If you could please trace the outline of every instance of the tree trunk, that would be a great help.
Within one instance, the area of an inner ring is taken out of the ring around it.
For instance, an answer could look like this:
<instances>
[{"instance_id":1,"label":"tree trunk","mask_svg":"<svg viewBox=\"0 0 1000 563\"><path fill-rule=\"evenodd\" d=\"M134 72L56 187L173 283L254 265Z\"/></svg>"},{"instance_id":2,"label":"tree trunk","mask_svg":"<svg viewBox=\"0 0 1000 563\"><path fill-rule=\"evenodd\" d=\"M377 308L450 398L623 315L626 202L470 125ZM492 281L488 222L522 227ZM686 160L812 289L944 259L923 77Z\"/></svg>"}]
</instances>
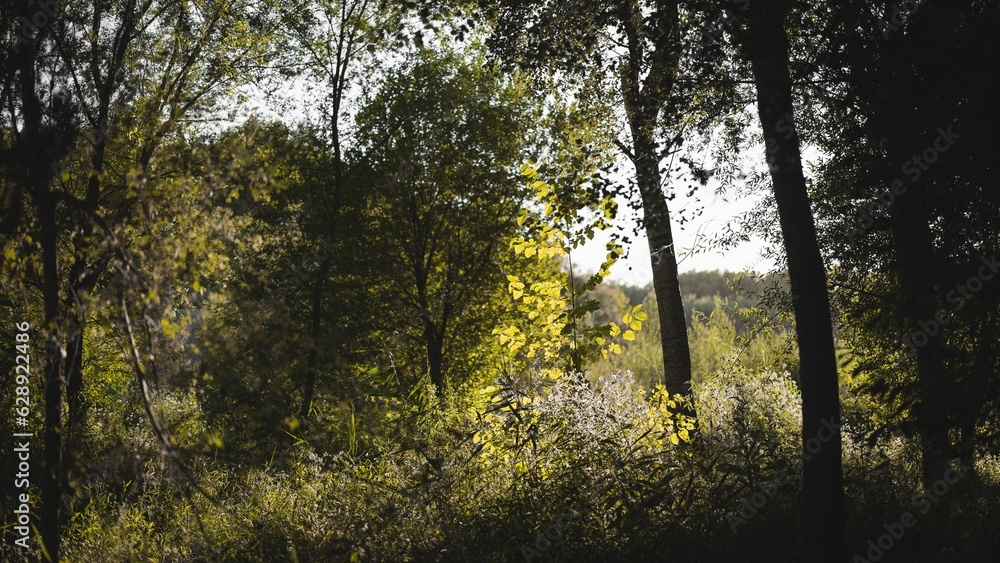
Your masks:
<instances>
[{"instance_id":1,"label":"tree trunk","mask_svg":"<svg viewBox=\"0 0 1000 563\"><path fill-rule=\"evenodd\" d=\"M84 386L82 372L83 338L84 325L82 317L73 314L69 320L66 333L67 342L64 372L67 386L68 422L68 433L72 436L80 436L85 428L86 416L86 404L84 394Z\"/></svg>"},{"instance_id":2,"label":"tree trunk","mask_svg":"<svg viewBox=\"0 0 1000 563\"><path fill-rule=\"evenodd\" d=\"M637 1L627 0L620 5L620 16L628 44L629 54L621 69L621 84L623 100L632 138L632 161L636 170L636 182L641 195L644 225L649 246L654 291L657 301L664 368L663 382L669 393L690 397L691 362L687 334L686 318L679 289L678 272L668 206L661 188L661 179L655 133L662 106L672 88L676 67L674 60L677 53L678 2L666 2L659 6L656 15L662 25L661 36L654 41L656 48L650 52L643 39L643 13ZM693 404L686 414L694 416Z\"/></svg>"},{"instance_id":3,"label":"tree trunk","mask_svg":"<svg viewBox=\"0 0 1000 563\"><path fill-rule=\"evenodd\" d=\"M427 354L428 364L431 381L436 387L438 396L443 396L446 386L443 365L443 338L439 338L432 324L429 328L425 329L425 337L427 349Z\"/></svg>"},{"instance_id":4,"label":"tree trunk","mask_svg":"<svg viewBox=\"0 0 1000 563\"><path fill-rule=\"evenodd\" d=\"M111 102L119 81L118 76L132 41L136 22L135 1L128 4L122 16L122 23L114 48L114 54L105 77L98 81L98 75L91 76L99 84L99 98L93 142L94 148L90 161L91 166L82 210L85 214L82 224L82 232L75 245L74 261L70 269L69 284L69 294L66 299L66 310L71 312L67 332L67 354L64 374L67 384L67 398L69 409L68 431L74 435L83 429L86 422L86 402L83 393L84 386L82 368L84 337L87 319L86 301L97 285L99 275L91 261L87 250L93 247L94 220L99 211L99 203L106 158ZM100 9L94 6L95 15Z\"/></svg>"},{"instance_id":5,"label":"tree trunk","mask_svg":"<svg viewBox=\"0 0 1000 563\"><path fill-rule=\"evenodd\" d=\"M943 476L950 465L947 408L944 398L950 390L949 381L955 381L949 374L944 358L946 354L943 327L938 325L933 335L924 331L920 323L937 323L934 319L942 296L939 290L937 255L931 224L932 219L926 204L928 181L927 173L906 182L906 192L892 200L888 212L894 255L892 266L900 282L899 310L907 336L904 341L916 362L918 399L915 407L916 425L920 435L922 484L926 490ZM886 124L876 131L888 148L888 158L891 163L902 163L911 160L926 145L914 144L930 142L925 133L912 127L909 112L895 112L884 117ZM907 45L896 40L887 42L886 58L891 62L881 67L883 76L896 76L909 70L907 66L892 68L891 61L908 61ZM913 106L908 85L894 83L887 85L888 100L897 108ZM926 341L913 336L919 333L926 335Z\"/></svg>"},{"instance_id":6,"label":"tree trunk","mask_svg":"<svg viewBox=\"0 0 1000 563\"><path fill-rule=\"evenodd\" d=\"M107 262L102 259L90 264L85 253L93 229L88 218L88 226L84 229L83 240L77 243L75 262L70 270L69 292L65 300L65 309L68 313L66 336L66 354L64 372L67 387L68 421L68 435L73 436L80 434L86 425L88 405L84 392L85 385L82 371L89 296L96 289L101 271L107 267ZM90 212L97 214L96 203L91 209L87 203Z\"/></svg>"},{"instance_id":7,"label":"tree trunk","mask_svg":"<svg viewBox=\"0 0 1000 563\"><path fill-rule=\"evenodd\" d=\"M843 487L842 452L838 377L825 270L817 241L813 216L802 169L799 140L793 126L794 116L788 53L789 44L783 27L788 6L753 2L747 11L749 31L743 48L751 62L756 85L759 116L767 145L768 163L786 251L800 355L803 429L803 554L805 560L817 562L840 562L844 558L846 509Z\"/></svg>"},{"instance_id":8,"label":"tree trunk","mask_svg":"<svg viewBox=\"0 0 1000 563\"><path fill-rule=\"evenodd\" d=\"M43 134L42 105L36 90L36 52L32 40L23 44L16 56L19 69L18 93L22 104L23 120L22 138L18 148L26 165L25 183L29 186L39 219L38 240L42 250L42 295L45 321L40 331L46 338L44 369L44 427L43 434L44 452L38 484L41 495L39 531L48 560L58 562L60 557L60 520L61 496L60 479L63 429L62 416L65 383L62 372L63 349L60 322L60 289L58 255L58 230L57 211L58 201L51 192L53 154L58 154L61 147L53 147ZM21 15L29 18L32 5L25 3L22 7Z\"/></svg>"},{"instance_id":9,"label":"tree trunk","mask_svg":"<svg viewBox=\"0 0 1000 563\"><path fill-rule=\"evenodd\" d=\"M668 207L660 186L661 180L655 142L643 130L647 128L637 123L631 127L632 131L637 181L642 200L644 225L648 241L653 277L653 286L659 316L665 387L672 394L690 395L691 364L686 321L679 284L678 269Z\"/></svg>"},{"instance_id":10,"label":"tree trunk","mask_svg":"<svg viewBox=\"0 0 1000 563\"><path fill-rule=\"evenodd\" d=\"M901 308L907 332L922 331L920 323L934 322L938 299L933 273L928 274L928 264L935 254L928 217L922 202L921 185L913 184L905 195L897 198L890 207L892 236L896 255L894 266L901 283ZM937 333L928 336L926 341L907 338L907 342L914 342L918 384L918 402L915 409L917 426L919 431L922 457L921 468L923 487L928 489L943 476L949 465L949 451L948 422L944 410L945 382L950 380L943 358L943 335Z\"/></svg>"},{"instance_id":11,"label":"tree trunk","mask_svg":"<svg viewBox=\"0 0 1000 563\"><path fill-rule=\"evenodd\" d=\"M325 285L333 268L333 246L336 239L339 215L341 209L344 172L338 123L340 103L339 93L335 93L333 108L332 134L334 183L328 228L325 241L325 254L316 275L311 304L310 349L306 369L304 385L304 397L299 416L304 419L309 416L314 399L317 379L320 341L322 336L322 327L323 313L322 308Z\"/></svg>"},{"instance_id":12,"label":"tree trunk","mask_svg":"<svg viewBox=\"0 0 1000 563\"><path fill-rule=\"evenodd\" d=\"M310 324L310 346L308 354L304 380L304 392L303 401L299 415L301 419L309 416L315 395L319 358L319 349L322 330L322 320L323 314L322 307L324 290L326 281L332 268L332 251L328 245L327 254L321 263L316 275L315 283L312 293Z\"/></svg>"},{"instance_id":13,"label":"tree trunk","mask_svg":"<svg viewBox=\"0 0 1000 563\"><path fill-rule=\"evenodd\" d=\"M322 332L322 323L323 317L322 308L325 285L333 268L333 246L336 239L339 217L342 205L342 194L344 178L344 167L339 126L340 111L344 86L343 79L350 61L349 57L342 58L338 51L334 81L335 85L331 94L331 139L333 151L333 187L325 244L325 255L316 276L311 305L310 336L310 348L304 381L304 397L300 412L301 419L308 417L314 400L319 366L319 349Z\"/></svg>"},{"instance_id":14,"label":"tree trunk","mask_svg":"<svg viewBox=\"0 0 1000 563\"><path fill-rule=\"evenodd\" d=\"M45 330L47 334L45 373L45 398L44 461L39 486L41 493L41 523L40 528L43 544L50 560L56 563L60 558L60 515L61 501L60 478L63 434L62 413L65 381L62 375L62 351L59 327L59 293L56 201L46 193L41 200L41 226L40 239L43 255L43 295L45 315Z\"/></svg>"}]
</instances>

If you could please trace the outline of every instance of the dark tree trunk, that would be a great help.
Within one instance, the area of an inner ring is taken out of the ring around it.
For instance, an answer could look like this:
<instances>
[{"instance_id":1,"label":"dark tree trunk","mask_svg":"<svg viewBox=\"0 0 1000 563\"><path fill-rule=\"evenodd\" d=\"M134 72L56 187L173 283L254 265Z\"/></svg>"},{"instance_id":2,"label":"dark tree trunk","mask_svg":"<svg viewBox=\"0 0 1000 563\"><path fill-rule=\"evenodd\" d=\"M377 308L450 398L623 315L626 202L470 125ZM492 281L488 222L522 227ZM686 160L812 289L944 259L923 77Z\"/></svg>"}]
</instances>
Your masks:
<instances>
[{"instance_id":1,"label":"dark tree trunk","mask_svg":"<svg viewBox=\"0 0 1000 563\"><path fill-rule=\"evenodd\" d=\"M60 479L63 431L62 414L65 381L62 374L62 350L59 327L59 293L56 203L47 193L42 201L40 222L41 226L40 239L43 255L43 295L47 336L45 372L45 400L44 461L39 486L41 493L41 534L43 543L51 561L60 561L60 516L61 500Z\"/></svg>"},{"instance_id":2,"label":"dark tree trunk","mask_svg":"<svg viewBox=\"0 0 1000 563\"><path fill-rule=\"evenodd\" d=\"M323 312L322 308L325 284L331 271L333 258L329 247L327 247L327 254L322 261L316 274L315 283L312 293L310 321L310 343L304 379L304 389L303 402L299 414L301 418L308 418L314 400L319 360L319 351L322 332L322 324Z\"/></svg>"},{"instance_id":3,"label":"dark tree trunk","mask_svg":"<svg viewBox=\"0 0 1000 563\"><path fill-rule=\"evenodd\" d=\"M44 411L45 415L43 436L44 450L38 484L41 495L40 522L39 527L42 543L49 560L60 561L60 520L61 496L60 480L63 426L62 417L65 383L62 371L62 355L58 245L57 199L51 191L53 154L58 154L60 147L53 147L43 132L42 105L36 90L36 52L32 40L22 44L17 56L19 71L18 93L22 104L23 118L22 138L19 147L25 167L25 182L30 188L34 204L38 210L39 222L38 240L42 250L42 295L45 321L40 331L46 338L44 369ZM22 15L29 16L33 6L25 3L22 7Z\"/></svg>"},{"instance_id":4,"label":"dark tree trunk","mask_svg":"<svg viewBox=\"0 0 1000 563\"><path fill-rule=\"evenodd\" d=\"M969 480L965 485L978 482L979 478L975 467L976 447L976 430L978 422L977 417L974 413L964 416L961 425L961 440L958 454L959 464L964 470L963 480ZM926 479L923 486L927 488Z\"/></svg>"},{"instance_id":5,"label":"dark tree trunk","mask_svg":"<svg viewBox=\"0 0 1000 563\"><path fill-rule=\"evenodd\" d=\"M64 372L67 385L68 425L68 433L73 436L79 435L85 429L86 413L82 367L83 343L83 316L71 315L67 325L67 341Z\"/></svg>"},{"instance_id":6,"label":"dark tree trunk","mask_svg":"<svg viewBox=\"0 0 1000 563\"><path fill-rule=\"evenodd\" d=\"M96 265L89 263L87 253L93 231L90 217L84 217L86 222L80 239L76 244L74 261L70 269L68 294L65 299L66 323L66 353L64 370L68 411L68 433L73 440L85 427L88 407L84 393L83 371L84 335L86 329L89 295L95 289L98 275L93 269ZM97 213L96 204L91 208L88 202L84 202L87 213Z\"/></svg>"},{"instance_id":7,"label":"dark tree trunk","mask_svg":"<svg viewBox=\"0 0 1000 563\"><path fill-rule=\"evenodd\" d=\"M333 246L336 239L340 212L342 204L342 194L344 174L339 127L340 90L336 90L333 106L332 137L334 162L332 199L329 211L330 215L325 242L324 255L316 275L312 296L310 320L310 348L305 372L303 401L300 411L300 417L306 419L309 415L314 401L319 365L321 340L322 336L323 304L326 284L333 268Z\"/></svg>"},{"instance_id":8,"label":"dark tree trunk","mask_svg":"<svg viewBox=\"0 0 1000 563\"><path fill-rule=\"evenodd\" d=\"M345 175L339 126L340 112L345 84L345 78L352 55L349 47L346 52L342 49L346 38L341 35L336 58L336 70L332 76L333 86L331 93L330 131L333 154L333 187L329 204L329 214L325 244L325 254L316 275L311 302L310 325L310 347L304 379L304 394L299 417L304 418L309 416L315 397L320 356L319 351L322 335L323 306L325 286L333 269L333 248L336 238L342 204L343 183Z\"/></svg>"},{"instance_id":9,"label":"dark tree trunk","mask_svg":"<svg viewBox=\"0 0 1000 563\"><path fill-rule=\"evenodd\" d=\"M927 202L929 182L927 173L907 181L905 194L893 199L889 208L889 224L895 257L891 265L900 282L899 311L907 336L904 342L915 361L917 373L917 401L915 408L916 426L920 434L922 484L926 490L943 476L949 465L949 423L944 398L950 389L947 381L952 381L945 363L945 342L941 325L933 335L927 334L927 341L915 341L910 335L923 331L919 323L933 322L941 297L939 290L939 267ZM877 132L888 148L888 158L891 163L906 163L925 147L914 143L927 142L926 133L913 127L911 113L895 111L883 117L886 124ZM884 76L898 76L906 72L907 66L893 69L892 62L906 62L912 56L906 52L908 44L894 40L886 43L888 64L881 66ZM912 107L910 84L894 82L885 89L889 92L887 100L894 108Z\"/></svg>"},{"instance_id":10,"label":"dark tree trunk","mask_svg":"<svg viewBox=\"0 0 1000 563\"><path fill-rule=\"evenodd\" d=\"M425 330L425 337L427 349L427 355L429 372L431 381L435 386L439 396L443 396L446 386L443 364L443 338L439 338L432 324L432 326Z\"/></svg>"},{"instance_id":11,"label":"dark tree trunk","mask_svg":"<svg viewBox=\"0 0 1000 563\"><path fill-rule=\"evenodd\" d=\"M767 147L768 163L786 251L800 355L803 429L803 514L802 523L804 559L815 562L840 562L844 558L846 509L843 487L842 454L838 376L825 270L816 235L814 222L801 163L799 139L793 127L794 116L788 53L789 45L783 26L788 7L782 3L753 2L746 13L749 32L743 46L752 66L757 92L759 116Z\"/></svg>"},{"instance_id":12,"label":"dark tree trunk","mask_svg":"<svg viewBox=\"0 0 1000 563\"><path fill-rule=\"evenodd\" d=\"M922 202L922 188L916 182L903 197L897 197L890 208L892 235L896 258L894 264L901 286L901 312L908 332L921 330L919 323L933 320L937 309L938 295L933 273L928 273L928 264L935 255L928 217ZM948 423L944 408L945 385L949 379L943 357L943 335L928 335L927 343L914 342L918 384L918 402L915 409L917 426L919 431L922 456L921 470L923 487L927 489L943 476L949 465L948 454L950 443L948 436Z\"/></svg>"},{"instance_id":13,"label":"dark tree trunk","mask_svg":"<svg viewBox=\"0 0 1000 563\"><path fill-rule=\"evenodd\" d=\"M66 354L64 372L67 386L68 422L68 432L70 436L76 436L86 427L88 403L84 394L85 384L83 378L84 337L87 324L87 317L90 295L97 286L101 270L107 267L107 261L99 260L95 263L90 263L85 253L93 228L89 225L84 231L84 240L77 244L76 255L70 274L69 292L65 300L65 309L68 313L66 333ZM92 212L97 213L96 203Z\"/></svg>"},{"instance_id":14,"label":"dark tree trunk","mask_svg":"<svg viewBox=\"0 0 1000 563\"><path fill-rule=\"evenodd\" d=\"M120 84L118 75L125 63L125 57L133 40L136 21L136 2L133 0L126 5L108 69L102 80L97 73L92 76L99 89L99 100L93 138L94 149L91 158L91 171L88 177L87 189L82 208L84 214L82 231L75 245L74 261L70 269L69 284L69 294L66 299L66 309L69 313L67 332L67 354L64 373L67 384L67 398L69 409L69 432L75 434L82 429L86 422L86 406L82 368L82 361L89 295L96 287L100 274L88 250L95 247L92 240L95 218L99 211L99 202L105 168L112 99ZM94 59L93 63L99 68L99 59ZM101 9L95 6L95 15Z\"/></svg>"}]
</instances>

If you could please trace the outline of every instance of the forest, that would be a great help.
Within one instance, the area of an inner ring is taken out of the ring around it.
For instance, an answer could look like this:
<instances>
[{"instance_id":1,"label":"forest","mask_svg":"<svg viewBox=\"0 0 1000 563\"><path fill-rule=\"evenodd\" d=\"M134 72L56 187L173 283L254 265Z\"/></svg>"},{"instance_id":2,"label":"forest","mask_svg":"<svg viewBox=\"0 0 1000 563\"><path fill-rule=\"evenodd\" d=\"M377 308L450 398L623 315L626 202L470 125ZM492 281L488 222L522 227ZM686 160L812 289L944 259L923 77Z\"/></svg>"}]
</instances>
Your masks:
<instances>
[{"instance_id":1,"label":"forest","mask_svg":"<svg viewBox=\"0 0 1000 563\"><path fill-rule=\"evenodd\" d=\"M826 562L1000 562L1000 190L997 186L1000 113L990 81L1000 59L1000 3L987 0L455 0L6 0L0 11L0 560L59 562ZM720 224L723 203L746 207Z\"/></svg>"}]
</instances>

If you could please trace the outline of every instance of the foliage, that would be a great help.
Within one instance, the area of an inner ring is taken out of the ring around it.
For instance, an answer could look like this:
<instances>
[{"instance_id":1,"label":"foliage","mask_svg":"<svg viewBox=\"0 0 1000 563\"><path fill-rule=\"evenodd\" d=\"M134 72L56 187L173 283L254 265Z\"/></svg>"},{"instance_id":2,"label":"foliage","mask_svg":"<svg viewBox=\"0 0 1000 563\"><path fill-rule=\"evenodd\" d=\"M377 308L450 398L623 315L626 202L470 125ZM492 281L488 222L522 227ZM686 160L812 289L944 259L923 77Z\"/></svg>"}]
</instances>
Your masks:
<instances>
[{"instance_id":1,"label":"foliage","mask_svg":"<svg viewBox=\"0 0 1000 563\"><path fill-rule=\"evenodd\" d=\"M643 206L708 187L739 196L769 188L766 170L741 171L758 150L773 157L769 132L752 130L753 67L738 57L749 27L742 7L790 6L785 24L796 134L820 149L806 179L835 310L808 320L834 330L840 384L825 391L841 407L848 552L860 555L908 511L917 521L880 561L995 561L1000 550L1000 347L1000 286L992 276L997 235L994 145L998 111L977 65L996 58L998 18L987 3L919 4L901 25L883 26L884 5L864 0L832 4L530 0L462 2L122 0L69 4L15 0L0 7L0 313L32 325L28 346L1 346L0 372L13 375L25 351L30 356L31 522L70 561L802 561L811 547L791 541L802 529L803 471L811 440L803 431L803 391L809 391L809 350L799 350L786 257L775 203L768 198L701 248L710 251L756 237L766 241L775 272L671 272L680 289L664 334L655 291L608 281L632 241L619 210L643 177ZM663 349L671 331L686 333L692 370L691 402L666 390ZM18 490L4 477L1 560L43 559L38 545L23 553L11 543ZM602 264L590 273L574 264L584 244L611 232ZM0 384L0 420L9 421L22 391ZM889 200L886 188L927 155L934 157ZM970 468L942 494L934 481L958 466ZM13 452L21 437L4 421L0 450ZM955 145L944 152L934 138L953 125ZM15 475L18 457L3 455L0 474ZM4 322L0 342L15 343L16 324ZM918 329L928 332L926 345L906 346Z\"/></svg>"},{"instance_id":2,"label":"foliage","mask_svg":"<svg viewBox=\"0 0 1000 563\"><path fill-rule=\"evenodd\" d=\"M555 279L530 280L508 273L508 290L527 329L516 325L498 326L492 331L508 350L508 363L518 362L521 368L535 362L544 362L543 376L557 380L565 370L580 370L585 363L596 358L621 353L621 342L632 341L648 317L641 304L631 308L622 316L621 323L614 321L597 326L586 326L581 322L588 314L599 310L600 304L595 300L582 298L594 289L610 274L610 269L624 252L623 247L613 238L607 245L606 259L597 273L578 286L571 271L565 283ZM543 262L566 256L572 267L572 250L593 237L596 231L607 228L615 216L617 205L609 195L595 201L595 192L586 186L560 182L551 184L539 179L539 172L529 163L520 168L542 209L535 213L525 207L518 215L518 222L530 235L514 237L510 244L516 255ZM589 207L579 210L581 196ZM579 219L590 213L594 216L589 221ZM523 347L523 355L516 356Z\"/></svg>"}]
</instances>

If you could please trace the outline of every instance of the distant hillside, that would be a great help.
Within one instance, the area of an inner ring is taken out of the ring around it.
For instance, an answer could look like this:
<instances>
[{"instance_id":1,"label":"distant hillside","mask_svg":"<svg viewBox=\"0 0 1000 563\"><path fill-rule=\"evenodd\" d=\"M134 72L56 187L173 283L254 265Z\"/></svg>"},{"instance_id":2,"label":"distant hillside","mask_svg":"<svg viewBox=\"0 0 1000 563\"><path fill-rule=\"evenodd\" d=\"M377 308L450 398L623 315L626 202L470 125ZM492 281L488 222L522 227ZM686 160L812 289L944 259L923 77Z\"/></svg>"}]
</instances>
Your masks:
<instances>
[{"instance_id":1,"label":"distant hillside","mask_svg":"<svg viewBox=\"0 0 1000 563\"><path fill-rule=\"evenodd\" d=\"M743 307L757 306L759 302L757 297L764 287L782 283L782 280L771 277L766 277L758 281L748 275L737 272L713 270L680 273L679 278L683 304L690 324L695 310L707 315L714 309L714 304L717 297ZM618 285L613 283L600 295L595 295L605 306L607 297L611 297L611 309L616 310L626 304L633 306L643 302L652 295L652 285L639 286L631 285ZM610 294L619 292L624 295L624 299ZM624 302L619 306L615 305L620 301Z\"/></svg>"}]
</instances>

